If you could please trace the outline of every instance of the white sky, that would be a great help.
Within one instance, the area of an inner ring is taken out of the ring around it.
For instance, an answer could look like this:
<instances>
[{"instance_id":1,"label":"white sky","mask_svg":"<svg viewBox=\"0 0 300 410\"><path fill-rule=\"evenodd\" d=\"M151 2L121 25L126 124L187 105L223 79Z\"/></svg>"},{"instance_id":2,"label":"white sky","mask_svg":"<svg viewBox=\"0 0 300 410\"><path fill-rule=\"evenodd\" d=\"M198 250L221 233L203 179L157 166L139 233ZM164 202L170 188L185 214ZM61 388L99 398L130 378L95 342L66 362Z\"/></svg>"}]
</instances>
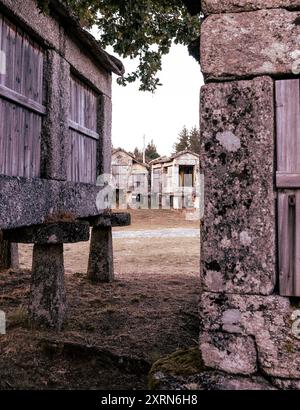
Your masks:
<instances>
[{"instance_id":1,"label":"white sky","mask_svg":"<svg viewBox=\"0 0 300 410\"><path fill-rule=\"evenodd\" d=\"M169 155L181 129L186 125L188 129L199 125L199 101L200 87L203 83L199 65L194 58L189 55L186 47L179 45L173 45L169 54L163 57L162 71L158 74L162 84L154 94L140 91L138 83L129 84L125 87L117 85L115 74L113 77L113 123L112 138L114 148L120 147L133 152L135 147L143 148L143 134L146 138L146 145L152 138L161 155ZM136 62L130 59L122 60L127 73L136 67ZM113 54L111 49L107 50Z\"/></svg>"}]
</instances>

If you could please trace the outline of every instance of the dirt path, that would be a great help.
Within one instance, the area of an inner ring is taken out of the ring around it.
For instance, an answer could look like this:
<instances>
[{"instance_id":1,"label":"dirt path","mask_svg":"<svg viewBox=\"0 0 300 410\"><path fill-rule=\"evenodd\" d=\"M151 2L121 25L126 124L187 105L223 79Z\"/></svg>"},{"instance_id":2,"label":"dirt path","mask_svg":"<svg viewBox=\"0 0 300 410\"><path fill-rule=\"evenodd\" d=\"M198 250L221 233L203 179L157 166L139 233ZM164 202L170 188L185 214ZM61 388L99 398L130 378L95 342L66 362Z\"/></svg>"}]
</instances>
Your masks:
<instances>
[{"instance_id":1,"label":"dirt path","mask_svg":"<svg viewBox=\"0 0 300 410\"><path fill-rule=\"evenodd\" d=\"M26 308L30 283L30 276L31 246L21 246L21 271L0 274L0 308L6 312L8 317L8 331L6 336L0 336L0 389L16 388L67 389L89 388L94 389L141 389L147 387L147 372L151 364L159 358L180 348L196 345L198 337L198 322L197 315L199 288L199 237L145 237L114 238L116 281L112 284L95 285L88 282L85 276L88 254L88 243L65 246L66 281L68 298L68 318L64 330L58 334L50 332L31 329L26 316ZM134 225L117 231L140 231L141 226L148 230L171 228L172 215L163 213L156 216L144 214L133 215ZM196 223L179 219L176 212L176 228L189 229L196 229Z\"/></svg>"}]
</instances>

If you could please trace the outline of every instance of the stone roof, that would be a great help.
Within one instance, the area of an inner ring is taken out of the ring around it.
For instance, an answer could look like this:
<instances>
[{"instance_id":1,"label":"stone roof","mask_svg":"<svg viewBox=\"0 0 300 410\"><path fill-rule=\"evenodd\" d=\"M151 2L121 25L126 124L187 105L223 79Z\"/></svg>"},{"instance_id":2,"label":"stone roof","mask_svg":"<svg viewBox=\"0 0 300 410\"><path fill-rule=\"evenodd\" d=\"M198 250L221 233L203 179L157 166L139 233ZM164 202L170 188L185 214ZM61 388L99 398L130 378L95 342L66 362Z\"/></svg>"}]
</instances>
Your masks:
<instances>
[{"instance_id":1,"label":"stone roof","mask_svg":"<svg viewBox=\"0 0 300 410\"><path fill-rule=\"evenodd\" d=\"M169 157L165 156L162 156L156 159L151 161L150 164L152 165L160 163L163 163L170 162L179 157L185 154L190 154L196 156L198 159L200 156L194 152L190 150L185 150L174 154L173 155Z\"/></svg>"},{"instance_id":2,"label":"stone roof","mask_svg":"<svg viewBox=\"0 0 300 410\"><path fill-rule=\"evenodd\" d=\"M117 148L112 150L112 155L116 154L118 152L122 152L124 153L133 159L136 163L141 165L147 168L149 168L149 165L146 163L140 161L133 155L122 148Z\"/></svg>"},{"instance_id":3,"label":"stone roof","mask_svg":"<svg viewBox=\"0 0 300 410\"><path fill-rule=\"evenodd\" d=\"M109 54L101 48L99 41L96 40L94 36L90 34L87 30L83 29L78 19L69 7L68 8L62 0L50 0L50 10L56 14L60 19L64 25L68 33L76 38L86 49L96 62L103 68L120 76L122 76L125 72L125 70L122 62L115 57Z\"/></svg>"}]
</instances>

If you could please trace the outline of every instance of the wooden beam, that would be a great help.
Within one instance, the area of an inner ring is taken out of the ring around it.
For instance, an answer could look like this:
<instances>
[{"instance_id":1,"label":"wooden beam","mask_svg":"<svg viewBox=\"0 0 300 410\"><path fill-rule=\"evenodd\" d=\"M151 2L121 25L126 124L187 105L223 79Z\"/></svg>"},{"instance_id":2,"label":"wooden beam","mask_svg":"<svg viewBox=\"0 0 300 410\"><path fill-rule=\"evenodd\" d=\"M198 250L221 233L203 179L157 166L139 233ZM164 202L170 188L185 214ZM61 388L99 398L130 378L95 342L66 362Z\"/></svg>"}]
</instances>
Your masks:
<instances>
[{"instance_id":1,"label":"wooden beam","mask_svg":"<svg viewBox=\"0 0 300 410\"><path fill-rule=\"evenodd\" d=\"M41 115L45 115L46 113L46 107L31 99L15 91L10 89L3 85L0 85L0 97L1 97L30 110Z\"/></svg>"},{"instance_id":2,"label":"wooden beam","mask_svg":"<svg viewBox=\"0 0 300 410\"><path fill-rule=\"evenodd\" d=\"M99 140L99 134L94 131L91 130L71 120L69 120L69 127L73 130L78 132L86 136L94 139Z\"/></svg>"},{"instance_id":3,"label":"wooden beam","mask_svg":"<svg viewBox=\"0 0 300 410\"><path fill-rule=\"evenodd\" d=\"M300 188L300 173L289 173L277 172L276 175L276 187L279 189L291 189Z\"/></svg>"}]
</instances>

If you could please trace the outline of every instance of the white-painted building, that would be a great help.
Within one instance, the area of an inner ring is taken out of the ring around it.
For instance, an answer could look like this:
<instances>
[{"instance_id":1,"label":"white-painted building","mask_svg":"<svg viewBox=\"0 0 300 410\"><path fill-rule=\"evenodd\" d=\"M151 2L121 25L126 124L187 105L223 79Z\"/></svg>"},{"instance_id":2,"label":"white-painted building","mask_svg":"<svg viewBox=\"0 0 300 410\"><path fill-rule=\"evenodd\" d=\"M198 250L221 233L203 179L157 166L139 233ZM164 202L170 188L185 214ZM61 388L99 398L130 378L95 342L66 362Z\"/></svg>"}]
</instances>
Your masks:
<instances>
[{"instance_id":1,"label":"white-painted building","mask_svg":"<svg viewBox=\"0 0 300 410\"><path fill-rule=\"evenodd\" d=\"M115 199L116 208L138 207L137 208L143 207L147 209L148 205L149 179L150 179L149 170L149 166L146 164L138 161L134 156L119 147L118 149L113 150L112 157L112 175L114 179L114 183L116 188Z\"/></svg>"},{"instance_id":2,"label":"white-painted building","mask_svg":"<svg viewBox=\"0 0 300 410\"><path fill-rule=\"evenodd\" d=\"M199 209L200 205L200 180L199 159L199 155L187 150L178 153L170 157L161 157L155 160L151 161L151 189L152 207L156 207L180 209Z\"/></svg>"}]
</instances>

